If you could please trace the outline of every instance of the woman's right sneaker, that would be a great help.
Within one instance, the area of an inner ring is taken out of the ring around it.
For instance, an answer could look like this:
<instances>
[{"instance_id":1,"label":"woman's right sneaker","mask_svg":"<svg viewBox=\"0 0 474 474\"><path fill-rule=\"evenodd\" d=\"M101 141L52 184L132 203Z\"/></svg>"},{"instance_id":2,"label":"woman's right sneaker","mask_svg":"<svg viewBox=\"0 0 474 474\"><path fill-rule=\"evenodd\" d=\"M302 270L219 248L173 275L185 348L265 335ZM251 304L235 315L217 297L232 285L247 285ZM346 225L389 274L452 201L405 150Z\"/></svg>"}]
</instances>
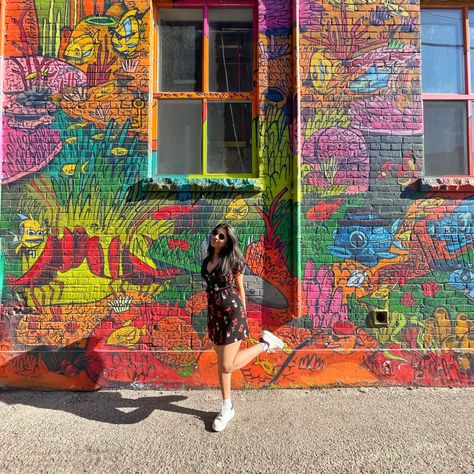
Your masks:
<instances>
[{"instance_id":1,"label":"woman's right sneaker","mask_svg":"<svg viewBox=\"0 0 474 474\"><path fill-rule=\"evenodd\" d=\"M235 412L233 406L226 408L222 403L222 407L220 412L215 419L213 423L212 427L214 431L219 432L224 430L231 419L235 416Z\"/></svg>"},{"instance_id":2,"label":"woman's right sneaker","mask_svg":"<svg viewBox=\"0 0 474 474\"><path fill-rule=\"evenodd\" d=\"M274 352L275 349L283 350L285 343L279 338L269 331L265 330L263 330L261 334L260 341L264 342L268 344L268 349L264 352Z\"/></svg>"}]
</instances>

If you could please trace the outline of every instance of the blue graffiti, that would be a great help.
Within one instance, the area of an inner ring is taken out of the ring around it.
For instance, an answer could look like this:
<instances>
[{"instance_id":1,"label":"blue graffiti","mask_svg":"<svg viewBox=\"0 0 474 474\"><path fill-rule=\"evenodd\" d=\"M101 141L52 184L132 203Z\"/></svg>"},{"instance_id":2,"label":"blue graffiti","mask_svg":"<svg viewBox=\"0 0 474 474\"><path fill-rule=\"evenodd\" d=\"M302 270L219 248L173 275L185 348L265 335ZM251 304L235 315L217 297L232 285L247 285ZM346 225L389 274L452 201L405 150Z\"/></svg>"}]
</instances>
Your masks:
<instances>
[{"instance_id":1,"label":"blue graffiti","mask_svg":"<svg viewBox=\"0 0 474 474\"><path fill-rule=\"evenodd\" d=\"M377 91L383 88L387 87L389 81L392 75L392 69L380 69L375 66L371 66L366 73L360 76L355 79L349 84L349 88L356 93L372 93Z\"/></svg>"},{"instance_id":2,"label":"blue graffiti","mask_svg":"<svg viewBox=\"0 0 474 474\"><path fill-rule=\"evenodd\" d=\"M398 229L400 224L400 219L397 219L392 225L390 229L386 229L385 222L370 208L355 209L348 210L344 220L340 222L340 227L333 232L334 245L327 246L332 255L358 261L367 266L372 267L376 265L381 259L385 258L392 259L398 255L390 251L392 245L403 250L407 250L401 243L396 240L394 236Z\"/></svg>"},{"instance_id":3,"label":"blue graffiti","mask_svg":"<svg viewBox=\"0 0 474 474\"><path fill-rule=\"evenodd\" d=\"M456 270L450 274L449 278L449 282L452 287L456 289L463 290L468 299L474 300L474 273L471 269L465 268Z\"/></svg>"},{"instance_id":4,"label":"blue graffiti","mask_svg":"<svg viewBox=\"0 0 474 474\"><path fill-rule=\"evenodd\" d=\"M469 201L455 209L451 215L434 222L428 224L427 229L433 239L441 241L445 243L448 252L453 252L468 246L474 242L474 221L473 217L474 209L474 202L471 198Z\"/></svg>"}]
</instances>

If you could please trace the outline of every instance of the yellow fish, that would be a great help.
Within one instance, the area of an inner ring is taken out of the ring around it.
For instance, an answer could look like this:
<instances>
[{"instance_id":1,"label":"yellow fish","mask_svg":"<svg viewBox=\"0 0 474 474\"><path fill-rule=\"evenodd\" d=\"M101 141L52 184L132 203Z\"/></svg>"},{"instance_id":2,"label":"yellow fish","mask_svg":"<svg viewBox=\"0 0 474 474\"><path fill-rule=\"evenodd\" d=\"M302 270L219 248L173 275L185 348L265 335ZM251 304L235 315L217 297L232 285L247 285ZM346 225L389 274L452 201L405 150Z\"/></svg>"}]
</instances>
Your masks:
<instances>
[{"instance_id":1,"label":"yellow fish","mask_svg":"<svg viewBox=\"0 0 474 474\"><path fill-rule=\"evenodd\" d=\"M38 73L37 72L33 72L25 76L25 79L28 80L36 78L38 75ZM49 70L49 68L46 68L44 71L40 72L40 75L45 76L48 74Z\"/></svg>"},{"instance_id":2,"label":"yellow fish","mask_svg":"<svg viewBox=\"0 0 474 474\"><path fill-rule=\"evenodd\" d=\"M67 163L61 168L60 172L67 176L73 176L75 173L77 167L77 163ZM82 173L85 174L86 172L86 168L90 160L88 160L82 164L80 168Z\"/></svg>"},{"instance_id":3,"label":"yellow fish","mask_svg":"<svg viewBox=\"0 0 474 474\"><path fill-rule=\"evenodd\" d=\"M110 82L105 84L104 84L97 92L95 96L97 99L102 97L107 96L117 90L116 89L114 82Z\"/></svg>"},{"instance_id":4,"label":"yellow fish","mask_svg":"<svg viewBox=\"0 0 474 474\"><path fill-rule=\"evenodd\" d=\"M274 376L277 374L277 369L276 365L272 362L267 360L256 360L253 365L257 365L260 366L267 375Z\"/></svg>"},{"instance_id":5,"label":"yellow fish","mask_svg":"<svg viewBox=\"0 0 474 474\"><path fill-rule=\"evenodd\" d=\"M382 285L382 286L371 294L369 295L373 298L382 299L387 299L390 293L390 288L385 285Z\"/></svg>"},{"instance_id":6,"label":"yellow fish","mask_svg":"<svg viewBox=\"0 0 474 474\"><path fill-rule=\"evenodd\" d=\"M146 335L146 326L141 327L143 328L138 328L131 325L132 321L129 320L124 322L123 327L117 329L110 334L106 341L106 344L129 348L130 349L135 349L135 344L140 340L141 336Z\"/></svg>"},{"instance_id":7,"label":"yellow fish","mask_svg":"<svg viewBox=\"0 0 474 474\"><path fill-rule=\"evenodd\" d=\"M92 61L95 57L95 51L97 31L94 35L85 34L71 39L65 50L64 54L64 58L68 61L74 62L75 64L80 65L88 63Z\"/></svg>"},{"instance_id":8,"label":"yellow fish","mask_svg":"<svg viewBox=\"0 0 474 474\"><path fill-rule=\"evenodd\" d=\"M77 141L78 141L76 136L71 136L64 140L66 144L67 143L70 144L77 143Z\"/></svg>"},{"instance_id":9,"label":"yellow fish","mask_svg":"<svg viewBox=\"0 0 474 474\"><path fill-rule=\"evenodd\" d=\"M68 129L74 130L80 128L87 126L88 123L86 122L79 122L81 123L76 123L69 126Z\"/></svg>"},{"instance_id":10,"label":"yellow fish","mask_svg":"<svg viewBox=\"0 0 474 474\"><path fill-rule=\"evenodd\" d=\"M20 238L14 241L20 243L15 247L16 254L24 247L32 249L40 245L44 241L45 231L42 225L36 220L31 217L27 218L26 216L20 215L23 219L19 226L20 232Z\"/></svg>"},{"instance_id":11,"label":"yellow fish","mask_svg":"<svg viewBox=\"0 0 474 474\"><path fill-rule=\"evenodd\" d=\"M142 14L139 13L137 9L131 9L125 13L119 22L118 27L112 30L112 45L116 51L124 56L129 57L134 56L144 33L145 28L142 19L146 12Z\"/></svg>"},{"instance_id":12,"label":"yellow fish","mask_svg":"<svg viewBox=\"0 0 474 474\"><path fill-rule=\"evenodd\" d=\"M111 154L115 156L123 156L127 155L128 151L128 149L123 147L113 147L115 148L111 149Z\"/></svg>"},{"instance_id":13,"label":"yellow fish","mask_svg":"<svg viewBox=\"0 0 474 474\"><path fill-rule=\"evenodd\" d=\"M247 215L249 211L249 207L245 200L241 198L234 199L229 205L229 210L225 217L227 219L237 219L241 220Z\"/></svg>"},{"instance_id":14,"label":"yellow fish","mask_svg":"<svg viewBox=\"0 0 474 474\"><path fill-rule=\"evenodd\" d=\"M99 141L104 139L105 138L105 134L103 133L97 133L95 134L90 137L91 139Z\"/></svg>"}]
</instances>

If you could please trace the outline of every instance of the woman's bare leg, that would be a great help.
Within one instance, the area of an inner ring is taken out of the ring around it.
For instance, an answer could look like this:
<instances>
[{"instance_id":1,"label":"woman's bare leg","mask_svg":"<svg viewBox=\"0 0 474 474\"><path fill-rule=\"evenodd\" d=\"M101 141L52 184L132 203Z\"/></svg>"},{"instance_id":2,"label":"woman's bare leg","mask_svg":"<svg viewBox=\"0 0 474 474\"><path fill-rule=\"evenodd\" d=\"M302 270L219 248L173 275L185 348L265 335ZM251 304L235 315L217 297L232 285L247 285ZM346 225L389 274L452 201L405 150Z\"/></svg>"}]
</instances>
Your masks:
<instances>
[{"instance_id":1,"label":"woman's bare leg","mask_svg":"<svg viewBox=\"0 0 474 474\"><path fill-rule=\"evenodd\" d=\"M246 365L262 352L263 352L263 348L260 343L246 349L240 350L241 341L237 341L230 344L217 346L215 348L218 360L219 382L223 399L230 399L231 387L231 378L232 372L238 370Z\"/></svg>"}]
</instances>

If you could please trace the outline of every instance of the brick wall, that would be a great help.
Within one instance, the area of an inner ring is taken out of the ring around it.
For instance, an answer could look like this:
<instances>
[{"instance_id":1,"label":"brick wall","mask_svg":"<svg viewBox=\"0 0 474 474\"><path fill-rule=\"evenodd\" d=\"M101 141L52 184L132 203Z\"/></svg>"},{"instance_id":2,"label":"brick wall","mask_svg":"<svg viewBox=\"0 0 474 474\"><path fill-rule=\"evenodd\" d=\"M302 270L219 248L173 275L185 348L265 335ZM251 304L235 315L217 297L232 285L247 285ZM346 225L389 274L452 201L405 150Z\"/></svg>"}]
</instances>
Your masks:
<instances>
[{"instance_id":1,"label":"brick wall","mask_svg":"<svg viewBox=\"0 0 474 474\"><path fill-rule=\"evenodd\" d=\"M179 180L147 182L153 144L152 72L154 63L153 5L148 1L52 3L48 0L25 1L5 4L3 128L2 233L5 261L0 330L0 378L2 385L38 388L93 389L121 384L140 386L218 386L215 357L206 334L206 298L199 271L209 232L218 222L229 221L236 227L247 262L246 285L252 345L263 327L272 329L287 342L283 353L263 355L234 376L234 385L291 387L374 384L472 385L472 283L460 283L455 277L472 266L472 225L457 226L456 245L451 245L442 229L446 220L472 214L471 194L421 191L418 180L423 165L419 5L410 0L390 9L383 3L300 0L298 13L289 0L258 1L258 156L260 171L259 180ZM126 17L132 17L140 39L126 54L110 41ZM370 323L370 311L380 311L387 323L379 328Z\"/></svg>"}]
</instances>

